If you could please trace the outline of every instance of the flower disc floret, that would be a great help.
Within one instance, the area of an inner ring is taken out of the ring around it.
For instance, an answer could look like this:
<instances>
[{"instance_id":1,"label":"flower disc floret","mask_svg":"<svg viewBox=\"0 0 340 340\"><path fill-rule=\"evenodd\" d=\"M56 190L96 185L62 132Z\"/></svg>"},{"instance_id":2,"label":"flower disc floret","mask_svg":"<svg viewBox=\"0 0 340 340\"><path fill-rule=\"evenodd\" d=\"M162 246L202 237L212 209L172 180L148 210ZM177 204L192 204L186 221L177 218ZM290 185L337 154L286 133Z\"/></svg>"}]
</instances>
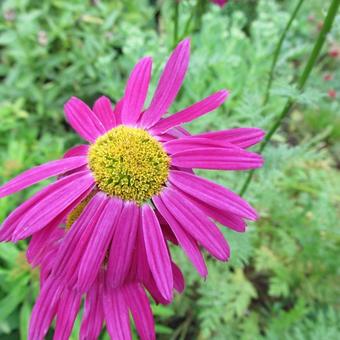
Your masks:
<instances>
[{"instance_id":1,"label":"flower disc floret","mask_svg":"<svg viewBox=\"0 0 340 340\"><path fill-rule=\"evenodd\" d=\"M94 144L89 148L89 165L99 189L110 196L116 196L127 201L134 201L140 204L146 201L161 192L166 182L168 175L170 163L170 159L159 142L145 130L122 125L111 130L104 135L98 138Z\"/></svg>"}]
</instances>

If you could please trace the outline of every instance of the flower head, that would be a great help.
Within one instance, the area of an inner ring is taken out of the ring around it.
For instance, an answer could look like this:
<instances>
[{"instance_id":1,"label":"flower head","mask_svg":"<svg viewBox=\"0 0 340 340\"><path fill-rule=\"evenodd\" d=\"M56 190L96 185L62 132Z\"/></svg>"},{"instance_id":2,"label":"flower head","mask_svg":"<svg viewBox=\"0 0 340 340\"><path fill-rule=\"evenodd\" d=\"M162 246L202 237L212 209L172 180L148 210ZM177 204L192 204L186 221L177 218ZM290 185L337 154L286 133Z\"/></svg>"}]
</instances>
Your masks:
<instances>
[{"instance_id":1,"label":"flower head","mask_svg":"<svg viewBox=\"0 0 340 340\"><path fill-rule=\"evenodd\" d=\"M174 288L183 289L179 270L172 261L169 242L181 247L201 276L207 276L207 269L201 251L201 246L218 260L227 261L230 254L229 247L215 221L240 232L245 230L245 219L255 220L257 215L254 209L245 201L229 190L195 174L194 169L229 170L246 170L261 167L263 162L261 156L245 150L263 138L263 131L255 128L242 128L191 135L180 126L218 108L229 95L225 90L218 91L204 99L172 115L167 115L170 107L180 89L189 64L190 40L184 40L176 47L166 64L149 107L144 108L151 75L152 58L143 58L134 68L128 80L123 97L113 110L110 100L105 97L98 98L92 109L79 99L72 97L65 105L65 113L68 121L77 133L90 144L77 146L68 151L62 159L50 162L27 171L0 187L0 198L12 194L50 177L57 176L57 180L36 194L9 215L0 231L0 241L17 241L32 236L27 254L32 265L40 265L52 256L47 274L41 274L59 287L65 287L76 293L76 299L98 288L98 277L105 273L103 280L110 291L117 292L132 283L146 288L160 303L167 303L172 300ZM63 234L53 255L46 234L53 235ZM60 305L66 304L61 296Z\"/></svg>"}]
</instances>

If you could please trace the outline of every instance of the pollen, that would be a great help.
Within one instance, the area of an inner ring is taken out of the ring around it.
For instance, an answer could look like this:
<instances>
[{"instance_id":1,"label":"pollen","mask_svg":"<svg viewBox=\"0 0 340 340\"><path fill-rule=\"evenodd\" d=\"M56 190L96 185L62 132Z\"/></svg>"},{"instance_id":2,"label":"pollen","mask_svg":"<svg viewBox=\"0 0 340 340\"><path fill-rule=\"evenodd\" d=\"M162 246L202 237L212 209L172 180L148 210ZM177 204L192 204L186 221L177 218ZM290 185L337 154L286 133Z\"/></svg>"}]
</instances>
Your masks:
<instances>
[{"instance_id":1,"label":"pollen","mask_svg":"<svg viewBox=\"0 0 340 340\"><path fill-rule=\"evenodd\" d=\"M69 230L75 222L80 216L90 201L94 196L96 193L96 191L92 191L89 195L76 206L67 216L65 226L66 230Z\"/></svg>"},{"instance_id":2,"label":"pollen","mask_svg":"<svg viewBox=\"0 0 340 340\"><path fill-rule=\"evenodd\" d=\"M122 125L111 130L104 135L98 138L94 144L90 147L88 156L89 160L89 166L92 172L98 188L110 196L116 196L127 201L132 201L141 204L149 199L153 196L159 194L165 185L168 175L170 163L170 159L160 143L145 130Z\"/></svg>"}]
</instances>

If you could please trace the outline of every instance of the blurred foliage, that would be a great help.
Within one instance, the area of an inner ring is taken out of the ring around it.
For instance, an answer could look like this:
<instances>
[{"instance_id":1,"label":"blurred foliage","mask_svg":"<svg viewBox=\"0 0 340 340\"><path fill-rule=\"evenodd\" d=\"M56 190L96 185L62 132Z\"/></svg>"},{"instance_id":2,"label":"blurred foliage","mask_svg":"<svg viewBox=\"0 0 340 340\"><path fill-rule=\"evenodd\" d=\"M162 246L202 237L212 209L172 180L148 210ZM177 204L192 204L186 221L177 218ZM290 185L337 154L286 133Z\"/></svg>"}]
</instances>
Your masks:
<instances>
[{"instance_id":1,"label":"blurred foliage","mask_svg":"<svg viewBox=\"0 0 340 340\"><path fill-rule=\"evenodd\" d=\"M219 263L208 258L209 277L202 281L182 253L176 249L175 256L185 273L187 284L184 294L176 297L173 304L166 307L154 306L159 339L340 339L339 247L340 243L339 219L340 185L340 132L339 74L340 22L338 18L306 89L302 95L297 94L293 84L311 49L330 1L309 0L305 2L289 33L279 60L270 100L264 108L262 103L273 50L295 4L295 0L276 1L268 0L231 1L222 9L209 3L200 25L192 35L192 55L189 73L171 112L176 111L222 88L231 89L231 97L222 108L190 124L188 128L193 132L242 126L256 126L267 129L288 98L296 97L299 103L265 152L266 163L264 169L258 171L246 197L258 210L262 219L249 225L247 233L237 234L223 228L233 250L229 264ZM62 110L63 103L74 94L91 104L101 94L107 95L115 102L121 97L129 71L138 58L150 54L154 59L153 89L166 56L173 46L172 0L77 1L57 0L8 0L2 2L0 25L0 179L1 183L27 168L61 156L67 147L79 142L65 122ZM27 323L38 287L37 274L25 264L24 253L26 243L0 245L0 339L26 339ZM203 172L209 177L237 191L244 180L245 173ZM4 219L13 208L42 186L38 186L0 201L0 220ZM196 1L183 0L180 5L180 27L182 33ZM72 339L77 339L78 320Z\"/></svg>"}]
</instances>

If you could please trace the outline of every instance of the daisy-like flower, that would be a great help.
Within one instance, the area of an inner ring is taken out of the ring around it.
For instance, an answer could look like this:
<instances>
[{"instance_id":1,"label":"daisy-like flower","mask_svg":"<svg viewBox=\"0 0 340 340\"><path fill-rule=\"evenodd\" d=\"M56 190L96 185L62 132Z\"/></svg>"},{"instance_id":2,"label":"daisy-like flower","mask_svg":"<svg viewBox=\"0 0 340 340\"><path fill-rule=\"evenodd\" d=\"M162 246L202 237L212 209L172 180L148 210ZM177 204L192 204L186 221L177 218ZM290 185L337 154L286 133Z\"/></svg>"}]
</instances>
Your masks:
<instances>
[{"instance_id":1,"label":"daisy-like flower","mask_svg":"<svg viewBox=\"0 0 340 340\"><path fill-rule=\"evenodd\" d=\"M96 101L92 110L79 99L73 97L65 105L66 118L75 131L90 144L77 146L67 152L64 158L41 165L27 171L0 187L0 198L12 194L50 177L58 176L57 181L44 188L12 212L4 222L0 234L0 240L15 242L32 236L29 253L35 244L44 247L45 233L54 232L62 223L66 232L54 256L50 277L60 285L74 289L81 294L89 292L104 269L106 285L118 289L131 282L142 284L149 290L157 291L164 303L172 300L177 272L171 260L168 241L180 246L203 278L207 275L207 270L201 251L201 246L218 260L225 261L229 258L229 246L214 221L237 231L245 231L245 219L256 220L256 211L245 201L230 190L194 174L194 169L228 170L246 170L261 167L263 162L261 156L245 150L263 138L263 131L255 128L242 128L191 135L181 126L219 107L228 96L228 91L222 90L172 115L168 115L168 111L182 84L189 64L190 40L184 40L176 47L166 64L148 109L144 109L151 75L152 58L146 57L139 61L129 77L122 100L113 109L108 98L102 97Z\"/></svg>"}]
</instances>

